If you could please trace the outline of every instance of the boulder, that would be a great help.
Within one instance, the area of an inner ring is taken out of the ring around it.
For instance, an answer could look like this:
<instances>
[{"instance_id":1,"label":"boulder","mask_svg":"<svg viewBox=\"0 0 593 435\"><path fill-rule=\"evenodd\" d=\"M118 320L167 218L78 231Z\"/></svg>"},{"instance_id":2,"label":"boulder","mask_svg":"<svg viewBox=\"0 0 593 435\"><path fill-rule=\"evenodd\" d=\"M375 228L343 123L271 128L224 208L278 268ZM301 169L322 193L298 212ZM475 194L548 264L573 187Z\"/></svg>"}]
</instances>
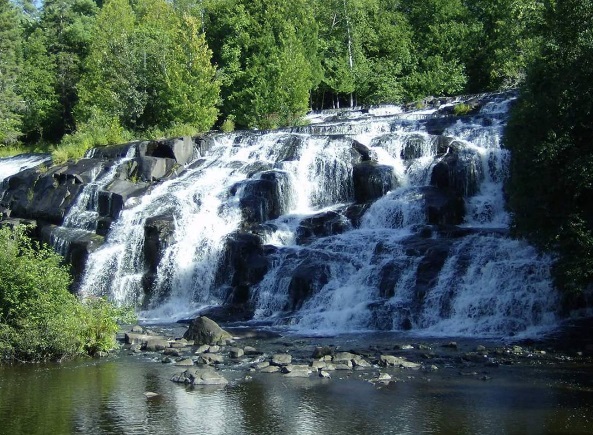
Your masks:
<instances>
[{"instance_id":1,"label":"boulder","mask_svg":"<svg viewBox=\"0 0 593 435\"><path fill-rule=\"evenodd\" d=\"M249 179L233 186L230 193L234 195L238 194L240 199L239 202L242 212L244 223L247 225L251 225L265 222L278 217L288 209L288 197L283 193L289 186L288 174L281 171L274 170L260 173L258 179Z\"/></svg>"},{"instance_id":2,"label":"boulder","mask_svg":"<svg viewBox=\"0 0 593 435\"><path fill-rule=\"evenodd\" d=\"M296 240L297 244L305 244L310 242L316 238L339 234L340 234L353 228L349 220L343 215L334 211L326 211L304 219L300 223L296 233Z\"/></svg>"},{"instance_id":3,"label":"boulder","mask_svg":"<svg viewBox=\"0 0 593 435\"><path fill-rule=\"evenodd\" d=\"M232 339L232 336L221 328L218 324L205 316L201 316L193 320L188 329L183 336L186 340L193 340L196 345L207 344L213 345L218 344L226 344L226 342Z\"/></svg>"},{"instance_id":4,"label":"boulder","mask_svg":"<svg viewBox=\"0 0 593 435\"><path fill-rule=\"evenodd\" d=\"M391 166L377 164L373 162L362 162L353 166L353 182L355 202L360 203L371 202L379 198L389 191L398 186L398 182Z\"/></svg>"},{"instance_id":5,"label":"boulder","mask_svg":"<svg viewBox=\"0 0 593 435\"><path fill-rule=\"evenodd\" d=\"M274 356L273 354L271 361L271 365L278 366L286 366L292 363L292 356L289 354L275 354Z\"/></svg>"},{"instance_id":6,"label":"boulder","mask_svg":"<svg viewBox=\"0 0 593 435\"><path fill-rule=\"evenodd\" d=\"M188 136L183 137L150 141L145 141L138 144L138 153L141 158L150 157L172 159L179 165L185 165L197 157L196 145L193 139Z\"/></svg>"},{"instance_id":7,"label":"boulder","mask_svg":"<svg viewBox=\"0 0 593 435\"><path fill-rule=\"evenodd\" d=\"M144 288L144 292L147 296L146 303L152 302L152 287L157 277L158 266L164 255L167 247L172 243L175 229L175 222L173 216L154 216L146 219L144 226L144 243L143 248L144 254L145 270L142 282ZM163 298L169 293L163 290L159 296Z\"/></svg>"},{"instance_id":8,"label":"boulder","mask_svg":"<svg viewBox=\"0 0 593 435\"><path fill-rule=\"evenodd\" d=\"M151 352L162 351L165 349L169 348L169 343L167 339L151 336L142 344L142 350Z\"/></svg>"},{"instance_id":9,"label":"boulder","mask_svg":"<svg viewBox=\"0 0 593 435\"><path fill-rule=\"evenodd\" d=\"M140 179L147 182L152 182L161 180L170 177L174 174L174 170L178 165L174 158L167 158L144 156L139 156L138 159L139 166L138 168Z\"/></svg>"},{"instance_id":10,"label":"boulder","mask_svg":"<svg viewBox=\"0 0 593 435\"><path fill-rule=\"evenodd\" d=\"M127 200L132 197L136 197L141 195L146 191L149 186L147 183L134 183L130 181L115 179L102 191L98 192L98 212L101 217L106 217L112 219L117 219L124 208Z\"/></svg>"}]
</instances>

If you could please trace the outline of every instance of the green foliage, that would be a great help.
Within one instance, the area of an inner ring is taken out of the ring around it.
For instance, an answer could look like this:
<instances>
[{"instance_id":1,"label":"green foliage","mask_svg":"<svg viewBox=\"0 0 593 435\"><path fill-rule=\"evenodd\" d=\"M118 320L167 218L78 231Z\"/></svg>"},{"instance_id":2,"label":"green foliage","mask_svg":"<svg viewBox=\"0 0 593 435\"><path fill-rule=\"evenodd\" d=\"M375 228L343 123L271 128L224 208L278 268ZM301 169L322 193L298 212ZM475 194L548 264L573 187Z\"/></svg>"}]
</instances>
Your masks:
<instances>
[{"instance_id":1,"label":"green foliage","mask_svg":"<svg viewBox=\"0 0 593 435\"><path fill-rule=\"evenodd\" d=\"M10 228L0 228L0 359L11 359L31 361L59 359L109 350L115 346L115 335L118 319L130 320L128 311L118 309L101 299L93 299L80 303L76 297L68 292L71 278L66 267L61 264L62 259L48 247L39 246L27 237L25 227Z\"/></svg>"},{"instance_id":2,"label":"green foliage","mask_svg":"<svg viewBox=\"0 0 593 435\"><path fill-rule=\"evenodd\" d=\"M459 103L461 104L456 104L453 108L453 112L455 116L461 116L466 115L470 113L472 109L470 105L463 103Z\"/></svg>"},{"instance_id":3,"label":"green foliage","mask_svg":"<svg viewBox=\"0 0 593 435\"><path fill-rule=\"evenodd\" d=\"M109 118L115 117L122 126L137 133L151 131L181 131L180 126L193 126L193 133L207 130L216 122L219 85L215 77L215 69L210 63L211 54L199 29L199 24L193 16L182 15L164 0L142 0L136 3L134 11L127 0L112 0L107 2L97 17L96 34L92 41L86 64L86 71L79 85L79 103L77 107L78 124L88 121L95 111ZM78 130L84 130L83 126L78 125Z\"/></svg>"},{"instance_id":4,"label":"green foliage","mask_svg":"<svg viewBox=\"0 0 593 435\"><path fill-rule=\"evenodd\" d=\"M229 115L224 121L221 125L221 131L226 133L231 132L235 130L235 118L233 115Z\"/></svg>"},{"instance_id":5,"label":"green foliage","mask_svg":"<svg viewBox=\"0 0 593 435\"><path fill-rule=\"evenodd\" d=\"M93 111L90 119L86 122L81 124L75 133L65 135L60 145L54 148L52 151L53 162L57 164L70 160L76 160L82 158L86 151L94 147L117 144L126 142L132 139L132 134L127 131L119 124L119 120L115 117L109 117L98 111Z\"/></svg>"},{"instance_id":6,"label":"green foliage","mask_svg":"<svg viewBox=\"0 0 593 435\"><path fill-rule=\"evenodd\" d=\"M558 285L569 292L579 292L593 281L593 147L593 69L591 62L593 55L593 2L589 0L568 0L548 6L545 42L540 56L528 72L527 80L508 127L506 137L507 146L512 150L511 175L508 187L516 234L525 236L543 248L557 252L559 256L555 268L555 277Z\"/></svg>"},{"instance_id":7,"label":"green foliage","mask_svg":"<svg viewBox=\"0 0 593 435\"><path fill-rule=\"evenodd\" d=\"M21 115L22 103L16 87L16 81L21 72L20 63L22 39L21 35L22 31L18 25L18 17L16 9L9 0L0 0L0 147L15 144L21 134Z\"/></svg>"}]
</instances>

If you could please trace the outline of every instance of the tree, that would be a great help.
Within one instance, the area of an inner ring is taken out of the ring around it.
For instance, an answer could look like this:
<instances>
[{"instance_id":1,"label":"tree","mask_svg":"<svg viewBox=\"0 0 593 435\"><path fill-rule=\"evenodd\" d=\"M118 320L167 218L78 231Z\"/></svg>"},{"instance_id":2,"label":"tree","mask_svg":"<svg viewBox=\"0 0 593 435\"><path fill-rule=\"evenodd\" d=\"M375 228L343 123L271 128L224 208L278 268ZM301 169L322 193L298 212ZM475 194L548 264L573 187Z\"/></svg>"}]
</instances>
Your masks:
<instances>
[{"instance_id":1,"label":"tree","mask_svg":"<svg viewBox=\"0 0 593 435\"><path fill-rule=\"evenodd\" d=\"M47 51L55 68L55 84L59 102L60 124L55 126L54 137L59 138L65 133L70 132L75 128L73 110L77 100L77 85L82 73L83 64L88 52L90 43L93 38L94 18L98 11L97 4L92 0L46 0L43 6L39 24L44 33L47 46Z\"/></svg>"},{"instance_id":2,"label":"tree","mask_svg":"<svg viewBox=\"0 0 593 435\"><path fill-rule=\"evenodd\" d=\"M467 77L463 60L468 48L469 36L472 30L468 20L467 10L460 0L428 0L420 2L413 0L404 0L402 5L414 32L414 65L409 72L406 85L408 99L415 99L430 95L453 95L463 90L466 85Z\"/></svg>"},{"instance_id":3,"label":"tree","mask_svg":"<svg viewBox=\"0 0 593 435\"><path fill-rule=\"evenodd\" d=\"M217 109L219 85L215 77L215 69L210 62L211 54L199 29L199 24L195 18L185 14L181 16L170 4L162 0L142 0L137 3L135 11L127 0L112 0L107 2L97 17L96 35L91 44L90 53L86 62L86 70L79 87L80 101L77 107L77 120L81 123L86 122L93 117L115 119L125 128L138 132L144 132L149 129L167 130L179 125L191 125L195 131L204 131L211 127L217 118Z\"/></svg>"},{"instance_id":4,"label":"tree","mask_svg":"<svg viewBox=\"0 0 593 435\"><path fill-rule=\"evenodd\" d=\"M593 281L593 148L593 33L593 0L566 0L548 5L546 13L546 31L541 54L528 71L527 79L507 130L506 144L512 150L511 175L508 185L509 204L513 212L513 224L516 233L529 239L544 249L553 251L559 254L554 270L556 283L570 293L577 294Z\"/></svg>"},{"instance_id":5,"label":"tree","mask_svg":"<svg viewBox=\"0 0 593 435\"><path fill-rule=\"evenodd\" d=\"M294 1L282 0L267 1L225 0L206 4L205 26L207 39L215 53L215 61L219 64L222 80L223 114L235 118L239 126L248 127L270 128L288 124L304 114L309 106L309 92L318 82L319 63L317 55L317 29L309 0Z\"/></svg>"},{"instance_id":6,"label":"tree","mask_svg":"<svg viewBox=\"0 0 593 435\"><path fill-rule=\"evenodd\" d=\"M9 0L0 0L0 146L16 143L21 133L21 112L23 104L16 86L17 77L21 74L21 30L16 9Z\"/></svg>"}]
</instances>

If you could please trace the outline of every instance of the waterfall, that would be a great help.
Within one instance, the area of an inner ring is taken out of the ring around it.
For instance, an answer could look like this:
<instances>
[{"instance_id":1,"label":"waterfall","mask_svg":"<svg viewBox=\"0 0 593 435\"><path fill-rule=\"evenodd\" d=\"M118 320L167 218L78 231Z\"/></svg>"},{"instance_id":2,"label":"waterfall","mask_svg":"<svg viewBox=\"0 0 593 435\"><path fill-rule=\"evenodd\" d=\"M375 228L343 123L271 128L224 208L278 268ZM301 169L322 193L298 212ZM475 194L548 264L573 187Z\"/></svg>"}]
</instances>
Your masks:
<instances>
[{"instance_id":1,"label":"waterfall","mask_svg":"<svg viewBox=\"0 0 593 435\"><path fill-rule=\"evenodd\" d=\"M4 191L4 183L9 177L25 170L37 167L42 165L51 163L51 156L46 154L23 154L12 157L4 158L0 158L0 200Z\"/></svg>"},{"instance_id":2,"label":"waterfall","mask_svg":"<svg viewBox=\"0 0 593 435\"><path fill-rule=\"evenodd\" d=\"M365 330L408 330L435 335L505 336L534 333L555 326L558 297L549 277L550 259L537 253L529 244L508 237L509 216L504 205L503 184L508 174L509 152L501 146L507 111L515 96L504 94L487 97L478 115L457 118L440 116L435 108L413 113L394 106L364 111L315 115L312 125L271 132L241 132L207 135L207 152L175 178L156 185L134 203L128 204L110 230L104 245L90 255L80 289L83 294L106 295L118 302L142 307L141 317L155 322L190 317L204 308L234 303L249 308L253 319L300 331L334 333ZM249 236L251 245L237 245L237 235ZM247 297L236 296L247 289Z\"/></svg>"}]
</instances>

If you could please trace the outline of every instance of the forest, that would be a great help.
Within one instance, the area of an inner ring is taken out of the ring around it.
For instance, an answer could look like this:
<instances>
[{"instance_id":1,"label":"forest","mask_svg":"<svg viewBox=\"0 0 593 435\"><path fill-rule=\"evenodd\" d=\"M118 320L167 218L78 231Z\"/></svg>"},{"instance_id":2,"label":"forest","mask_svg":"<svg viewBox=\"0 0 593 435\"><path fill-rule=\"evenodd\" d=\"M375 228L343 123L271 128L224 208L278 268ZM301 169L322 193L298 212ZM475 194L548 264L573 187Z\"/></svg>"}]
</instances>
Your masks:
<instances>
[{"instance_id":1,"label":"forest","mask_svg":"<svg viewBox=\"0 0 593 435\"><path fill-rule=\"evenodd\" d=\"M47 0L39 4L26 0L0 0L0 156L28 150L52 150L55 162L81 157L89 147L141 138L192 135L212 129L269 128L298 124L309 110L389 103L414 103L429 95L442 96L519 88L520 95L507 130L506 145L513 153L507 192L515 234L559 255L555 271L557 284L571 295L581 295L593 277L593 0L225 0Z\"/></svg>"},{"instance_id":2,"label":"forest","mask_svg":"<svg viewBox=\"0 0 593 435\"><path fill-rule=\"evenodd\" d=\"M130 0L46 0L37 7L29 0L0 0L0 144L5 147L19 143L72 145L87 141L92 145L134 138L198 133L213 128L272 128L296 123L308 110L386 103L414 102L429 95L437 96L479 92L516 86L523 81L527 64L535 56L542 36L544 3L533 0L327 0Z\"/></svg>"}]
</instances>

